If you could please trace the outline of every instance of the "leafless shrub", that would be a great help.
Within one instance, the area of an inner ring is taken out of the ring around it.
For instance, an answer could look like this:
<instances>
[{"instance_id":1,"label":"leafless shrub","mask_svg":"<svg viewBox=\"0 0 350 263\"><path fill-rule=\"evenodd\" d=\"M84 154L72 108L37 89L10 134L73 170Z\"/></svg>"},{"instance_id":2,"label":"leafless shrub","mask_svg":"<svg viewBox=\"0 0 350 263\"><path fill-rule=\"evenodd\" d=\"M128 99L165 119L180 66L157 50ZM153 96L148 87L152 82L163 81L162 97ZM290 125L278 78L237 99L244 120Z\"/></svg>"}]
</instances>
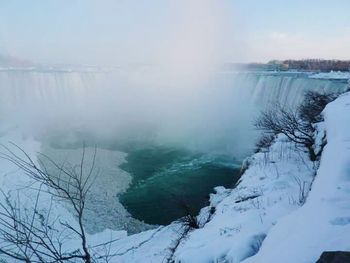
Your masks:
<instances>
[{"instance_id":1,"label":"leafless shrub","mask_svg":"<svg viewBox=\"0 0 350 263\"><path fill-rule=\"evenodd\" d=\"M188 228L190 230L194 229L198 229L200 228L199 223L197 217L188 204L183 200L179 200L179 205L183 210L185 212L185 216L177 220L180 224L181 223L184 228Z\"/></svg>"},{"instance_id":2,"label":"leafless shrub","mask_svg":"<svg viewBox=\"0 0 350 263\"><path fill-rule=\"evenodd\" d=\"M297 184L299 188L299 192L298 203L299 205L303 205L305 203L307 196L307 182L305 181L301 181L299 177L294 176L294 179Z\"/></svg>"},{"instance_id":3,"label":"leafless shrub","mask_svg":"<svg viewBox=\"0 0 350 263\"><path fill-rule=\"evenodd\" d=\"M255 145L255 153L256 153L262 150L265 150L271 146L275 138L276 137L272 134L268 134L264 133L265 134L262 134L258 140Z\"/></svg>"},{"instance_id":4,"label":"leafless shrub","mask_svg":"<svg viewBox=\"0 0 350 263\"><path fill-rule=\"evenodd\" d=\"M257 209L260 209L262 205L259 196L258 197L251 199L250 202L253 207Z\"/></svg>"},{"instance_id":5,"label":"leafless shrub","mask_svg":"<svg viewBox=\"0 0 350 263\"><path fill-rule=\"evenodd\" d=\"M14 201L9 195L3 193L5 202L0 204L0 255L5 258L27 263L80 262L91 263L100 258L108 259L108 255L99 256L93 259L93 247L89 247L87 240L87 236L83 222L85 214L87 195L96 177L95 167L96 147L92 160L91 165L87 166L85 162L85 148L83 146L82 157L79 165L73 166L66 163L59 165L47 156L40 154L38 158L39 167L26 152L13 143L11 149L3 145L4 151L0 154L0 158L6 159L14 164L26 173L35 183L31 186L32 190L37 192L33 210L23 208L20 203L20 198ZM58 215L55 219L52 215L51 207L47 210L42 210L38 208L41 196L48 193L51 198L51 205L53 199L64 202L71 207L71 211L77 220L77 224L73 224L62 219ZM67 247L68 240L79 240L80 245L74 248ZM50 173L47 167L48 163L55 168L55 174Z\"/></svg>"},{"instance_id":6,"label":"leafless shrub","mask_svg":"<svg viewBox=\"0 0 350 263\"><path fill-rule=\"evenodd\" d=\"M331 93L329 94L325 94L313 91L309 91L305 93L305 94L303 102L301 104L298 109L300 118L305 121L306 127L304 127L310 129L310 131L313 131L313 128L311 124L322 121L322 116L321 114L326 105L332 101L337 98L338 94Z\"/></svg>"},{"instance_id":7,"label":"leafless shrub","mask_svg":"<svg viewBox=\"0 0 350 263\"><path fill-rule=\"evenodd\" d=\"M169 263L173 263L175 262L174 257L174 255L177 249L181 243L185 240L188 235L189 232L195 229L199 229L200 227L199 221L198 221L197 217L188 204L184 199L177 196L173 196L177 201L178 205L182 208L185 214L186 215L181 218L176 221L178 222L180 226L177 230L178 236L173 242L172 246L168 248L169 252L169 255L165 258L165 262Z\"/></svg>"},{"instance_id":8,"label":"leafless shrub","mask_svg":"<svg viewBox=\"0 0 350 263\"><path fill-rule=\"evenodd\" d=\"M306 93L303 101L297 109L293 109L276 104L261 113L255 123L255 127L264 132L263 136L258 143L257 146L268 144L268 138L281 133L285 135L289 140L305 147L308 149L310 158L313 162L318 158L313 148L314 142L314 129L313 124L322 120L321 114L326 105L337 97L340 94L324 94L312 91Z\"/></svg>"},{"instance_id":9,"label":"leafless shrub","mask_svg":"<svg viewBox=\"0 0 350 263\"><path fill-rule=\"evenodd\" d=\"M285 135L291 141L304 146L309 150L311 160L315 159L315 155L312 147L314 143L313 134L307 129L305 129L305 125L303 120L299 118L298 110L294 110L290 108L283 107L277 103L275 106L261 113L260 117L256 120L255 124L256 128L261 130L268 134L273 134L275 135L281 133Z\"/></svg>"},{"instance_id":10,"label":"leafless shrub","mask_svg":"<svg viewBox=\"0 0 350 263\"><path fill-rule=\"evenodd\" d=\"M271 108L261 113L260 117L256 120L255 124L256 128L260 129L268 134L277 134L282 133L292 141L296 143L305 145L305 146L313 144L313 138L311 134L307 131L303 130L303 124L302 120L298 117L298 111L276 104Z\"/></svg>"}]
</instances>

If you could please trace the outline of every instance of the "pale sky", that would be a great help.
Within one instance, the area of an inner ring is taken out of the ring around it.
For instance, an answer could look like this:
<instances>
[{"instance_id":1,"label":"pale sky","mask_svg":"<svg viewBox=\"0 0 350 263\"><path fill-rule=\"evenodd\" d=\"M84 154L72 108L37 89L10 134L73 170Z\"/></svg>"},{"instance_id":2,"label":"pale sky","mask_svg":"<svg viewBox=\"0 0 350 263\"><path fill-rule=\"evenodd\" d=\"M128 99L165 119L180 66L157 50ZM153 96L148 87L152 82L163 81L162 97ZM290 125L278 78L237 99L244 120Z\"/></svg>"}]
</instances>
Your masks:
<instances>
[{"instance_id":1,"label":"pale sky","mask_svg":"<svg viewBox=\"0 0 350 263\"><path fill-rule=\"evenodd\" d=\"M350 59L350 0L344 0L215 0L45 0L0 0L0 54L7 54L40 62L110 65L117 65L125 63L156 63L160 61L177 61L184 64L189 60L199 63L208 63L212 61L233 62L264 62L272 59L303 58Z\"/></svg>"}]
</instances>

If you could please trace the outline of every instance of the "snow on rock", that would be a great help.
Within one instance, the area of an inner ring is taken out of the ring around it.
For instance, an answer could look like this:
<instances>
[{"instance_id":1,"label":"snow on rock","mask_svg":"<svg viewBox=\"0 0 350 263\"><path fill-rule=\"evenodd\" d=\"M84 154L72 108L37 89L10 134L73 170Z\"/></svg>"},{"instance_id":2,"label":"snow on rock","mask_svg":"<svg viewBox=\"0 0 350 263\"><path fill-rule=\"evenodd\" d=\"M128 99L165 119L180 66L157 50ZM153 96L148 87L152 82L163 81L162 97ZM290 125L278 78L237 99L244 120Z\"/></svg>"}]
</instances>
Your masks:
<instances>
[{"instance_id":1,"label":"snow on rock","mask_svg":"<svg viewBox=\"0 0 350 263\"><path fill-rule=\"evenodd\" d=\"M277 139L268 152L259 152L249 159L249 166L242 177L238 185L230 194L219 203L211 202L215 207L215 212L210 221L201 229L191 232L175 253L176 262L239 262L244 259L255 254L271 228L275 224L277 219L298 208L303 203L300 186L305 185L303 196L306 195L313 178L314 173L313 164L309 161L307 153L296 148L294 144L287 141L285 137L281 135Z\"/></svg>"},{"instance_id":2,"label":"snow on rock","mask_svg":"<svg viewBox=\"0 0 350 263\"><path fill-rule=\"evenodd\" d=\"M199 263L206 262L230 262L259 263L263 262L304 263L315 262L324 250L350 250L349 236L350 232L350 113L350 93L346 93L327 106L324 112L324 122L316 125L317 133L316 140L318 147L325 142L324 138L327 137L327 144L323 149L320 165L315 178L317 165L309 160L307 150L297 146L286 139L283 135L279 135L267 151L258 152L245 161L244 173L234 189L215 188L216 194L210 195L210 206L203 208L198 217L201 228L190 232L182 239L183 226L176 222L168 226L163 226L136 234L127 236L125 231L114 232L109 230L88 237L91 245L111 240L115 240L108 248L112 256L111 262L158 262ZM5 173L0 182L7 190L18 184L25 177L18 177L18 171L13 170L13 173ZM22 139L21 145L32 154L40 147L36 144ZM1 162L1 171L12 171ZM64 215L64 208L58 206L58 211Z\"/></svg>"},{"instance_id":3,"label":"snow on rock","mask_svg":"<svg viewBox=\"0 0 350 263\"><path fill-rule=\"evenodd\" d=\"M175 223L164 227L162 226L154 230L150 230L142 232L138 234L128 236L117 241L113 243L110 250L113 257L111 262L126 263L146 263L158 263L165 262L169 259L172 254L171 250L175 245L180 232L181 232L182 228L179 224Z\"/></svg>"},{"instance_id":4,"label":"snow on rock","mask_svg":"<svg viewBox=\"0 0 350 263\"><path fill-rule=\"evenodd\" d=\"M181 234L181 230L176 223L162 228L158 234L154 230L130 236L121 240L119 245L115 244L114 249L128 252L115 257L116 262L165 262L169 257L176 262L192 262L238 262L255 254L269 231L275 224L277 219L300 207L303 201L301 197L305 196L314 177L314 169L306 151L302 151L292 143L288 142L284 136L279 136L268 152L260 152L252 156L249 160L249 166L235 189L215 188L216 194L212 194L210 199L211 203L209 207L203 208L198 218L203 227L200 229L191 231L180 243L173 255L171 250ZM305 185L303 196L300 192L301 184ZM155 237L149 238L153 233ZM143 245L144 240L148 240Z\"/></svg>"},{"instance_id":5,"label":"snow on rock","mask_svg":"<svg viewBox=\"0 0 350 263\"><path fill-rule=\"evenodd\" d=\"M318 171L307 201L302 207L285 217L280 219L276 225L271 230L258 253L243 263L273 262L296 263L305 263L316 262L323 251L341 250L350 251L350 245L349 239L350 233L350 113L350 93L346 93L328 105L324 111L325 122L324 123L327 135L327 144L323 151Z\"/></svg>"}]
</instances>

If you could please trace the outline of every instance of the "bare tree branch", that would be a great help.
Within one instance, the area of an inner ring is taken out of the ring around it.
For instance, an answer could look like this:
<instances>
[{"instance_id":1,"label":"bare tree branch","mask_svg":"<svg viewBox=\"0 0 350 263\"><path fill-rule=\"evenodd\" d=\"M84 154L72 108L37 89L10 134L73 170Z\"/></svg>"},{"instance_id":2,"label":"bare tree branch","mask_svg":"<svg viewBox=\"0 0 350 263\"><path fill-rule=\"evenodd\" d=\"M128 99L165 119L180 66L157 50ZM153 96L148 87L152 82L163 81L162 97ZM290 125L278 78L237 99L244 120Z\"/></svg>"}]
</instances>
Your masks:
<instances>
[{"instance_id":1,"label":"bare tree branch","mask_svg":"<svg viewBox=\"0 0 350 263\"><path fill-rule=\"evenodd\" d=\"M15 144L11 142L12 149L6 146L0 145L5 150L0 153L0 157L11 162L26 173L35 183L31 184L31 189L38 190L32 210L27 210L22 207L18 197L16 202L12 200L9 195L1 191L5 202L0 204L0 255L20 261L30 263L76 262L76 260L87 263L92 263L93 259L88 244L85 228L83 223L84 219L87 196L96 176L95 172L96 146L93 154L91 166L86 170L85 164L86 160L85 145L83 145L82 155L79 165L73 166L66 162L58 164L48 156L38 153L38 166L25 151ZM77 220L77 229L65 221L51 217L52 205L52 197L47 211L39 211L38 206L42 193L48 193L53 197L58 198L66 203L73 208L73 214ZM70 239L76 239L81 241L80 247L69 251L63 249L63 245ZM40 186L35 189L35 184ZM108 243L100 245L108 245ZM50 165L51 169L47 166Z\"/></svg>"}]
</instances>

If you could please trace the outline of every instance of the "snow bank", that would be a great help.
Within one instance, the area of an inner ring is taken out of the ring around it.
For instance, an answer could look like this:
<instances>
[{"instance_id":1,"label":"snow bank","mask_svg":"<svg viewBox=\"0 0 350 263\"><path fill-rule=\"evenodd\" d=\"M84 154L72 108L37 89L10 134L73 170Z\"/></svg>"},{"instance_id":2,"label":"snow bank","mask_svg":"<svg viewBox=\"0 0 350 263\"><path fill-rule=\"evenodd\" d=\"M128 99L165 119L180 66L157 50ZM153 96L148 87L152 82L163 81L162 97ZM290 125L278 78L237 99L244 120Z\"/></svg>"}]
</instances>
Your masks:
<instances>
[{"instance_id":1,"label":"snow bank","mask_svg":"<svg viewBox=\"0 0 350 263\"><path fill-rule=\"evenodd\" d=\"M309 78L322 79L334 79L345 80L350 79L350 72L332 71L330 72L325 72L313 74L309 76Z\"/></svg>"},{"instance_id":2,"label":"snow bank","mask_svg":"<svg viewBox=\"0 0 350 263\"><path fill-rule=\"evenodd\" d=\"M243 262L245 263L266 262L305 263L316 262L323 251L330 250L341 250L350 251L350 245L349 239L350 233L350 113L350 93L346 93L333 102L328 105L324 111L326 133L328 142L323 151L319 168L309 196L304 206L279 221L277 224L270 232L257 255Z\"/></svg>"},{"instance_id":3,"label":"snow bank","mask_svg":"<svg viewBox=\"0 0 350 263\"><path fill-rule=\"evenodd\" d=\"M259 152L246 160L247 168L235 189L216 188L216 194L211 195L211 206L202 209L199 218L203 227L188 234L180 243L172 256L171 248L179 237L179 231L174 230L174 225L162 228L159 234L154 230L129 237L121 242L126 253L115 258L123 262L166 262L170 254L175 262L230 262L259 263L263 262L308 263L315 262L324 250L350 250L349 240L350 230L350 114L350 92L343 95L327 106L324 112L325 121L317 124L316 151L318 151L326 134L328 143L323 150L320 163L311 163L305 150L296 146L280 134L268 151ZM116 249L120 249L117 244Z\"/></svg>"},{"instance_id":4,"label":"snow bank","mask_svg":"<svg viewBox=\"0 0 350 263\"><path fill-rule=\"evenodd\" d=\"M292 143L288 142L284 136L279 136L268 152L257 153L247 160L249 167L245 172L236 188L232 190L221 187L215 188L217 194L211 195L211 206L202 209L199 219L204 226L200 229L192 231L181 241L172 258L177 262L239 262L244 259L255 254L269 231L276 223L277 219L300 207L303 201L301 197L300 184L305 185L304 195L306 195L313 178L314 173L313 164L309 161L307 152L301 151ZM114 250L127 252L115 258L116 262L163 262L171 256L173 248L182 232L176 223L162 228L158 233L154 230L130 236L126 239L122 239L119 245L115 244Z\"/></svg>"},{"instance_id":5,"label":"snow bank","mask_svg":"<svg viewBox=\"0 0 350 263\"><path fill-rule=\"evenodd\" d=\"M318 132L317 143L322 144L321 138L326 134L328 143L323 150L319 168L315 178L316 164L310 161L306 150L298 147L280 134L269 149L255 154L246 160L246 169L235 189L216 188L216 194L211 195L209 207L203 208L198 218L202 227L192 231L178 242L182 232L181 225L177 223L129 236L124 231L116 232L107 230L101 233L89 236L90 245L116 239L109 248L113 257L111 262L169 262L169 258L179 263L214 262L230 262L259 263L263 262L304 263L315 262L324 250L350 250L349 238L350 232L350 113L350 92L343 95L327 106L324 112L325 121L317 125ZM0 183L7 189L18 185L24 177L19 175L17 170L0 163L3 176ZM40 147L34 141L22 140L21 145L32 154ZM57 213L64 213L64 208L58 207ZM312 183L312 191L308 191Z\"/></svg>"},{"instance_id":6,"label":"snow bank","mask_svg":"<svg viewBox=\"0 0 350 263\"><path fill-rule=\"evenodd\" d=\"M306 195L313 178L314 172L312 163L308 159L307 152L301 152L283 136L279 136L268 152L259 152L249 159L249 167L242 177L238 186L226 197L216 205L212 202L215 207L215 213L207 224L201 229L192 232L176 251L175 258L177 262L238 262L256 253L271 227L275 224L277 219L298 208L303 202L299 186L305 185L304 195Z\"/></svg>"}]
</instances>

